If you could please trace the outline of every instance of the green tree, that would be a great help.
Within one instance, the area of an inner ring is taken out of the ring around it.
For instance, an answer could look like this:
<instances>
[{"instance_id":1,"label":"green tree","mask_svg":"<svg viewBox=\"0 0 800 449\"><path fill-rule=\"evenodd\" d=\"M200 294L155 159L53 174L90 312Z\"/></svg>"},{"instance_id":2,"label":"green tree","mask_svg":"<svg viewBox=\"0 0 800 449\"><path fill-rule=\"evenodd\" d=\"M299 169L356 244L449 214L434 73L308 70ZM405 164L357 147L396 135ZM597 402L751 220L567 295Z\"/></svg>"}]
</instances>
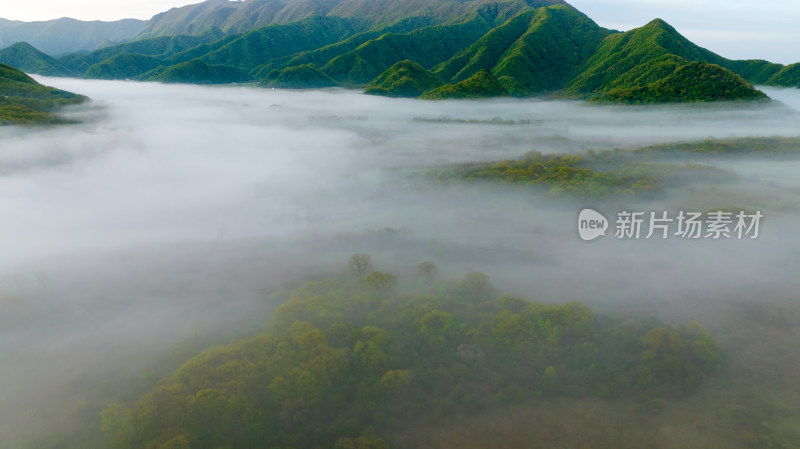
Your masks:
<instances>
[{"instance_id":1,"label":"green tree","mask_svg":"<svg viewBox=\"0 0 800 449\"><path fill-rule=\"evenodd\" d=\"M373 269L370 256L367 254L355 254L352 255L348 264L348 269L352 272L357 276L359 280L363 280L369 271Z\"/></svg>"},{"instance_id":2,"label":"green tree","mask_svg":"<svg viewBox=\"0 0 800 449\"><path fill-rule=\"evenodd\" d=\"M469 298L476 300L485 299L493 293L494 288L486 274L479 272L471 272L464 277L460 284L461 289L463 294Z\"/></svg>"},{"instance_id":3,"label":"green tree","mask_svg":"<svg viewBox=\"0 0 800 449\"><path fill-rule=\"evenodd\" d=\"M546 369L542 377L542 387L544 391L549 392L554 392L558 389L559 383L559 378L556 369L551 365L546 368Z\"/></svg>"},{"instance_id":4,"label":"green tree","mask_svg":"<svg viewBox=\"0 0 800 449\"><path fill-rule=\"evenodd\" d=\"M407 370L390 370L383 375L381 379L381 384L389 390L394 390L401 389L411 383L411 378Z\"/></svg>"},{"instance_id":5,"label":"green tree","mask_svg":"<svg viewBox=\"0 0 800 449\"><path fill-rule=\"evenodd\" d=\"M439 268L434 262L430 261L424 261L417 266L416 272L418 277L421 282L428 284L432 283L437 277L439 273Z\"/></svg>"},{"instance_id":6,"label":"green tree","mask_svg":"<svg viewBox=\"0 0 800 449\"><path fill-rule=\"evenodd\" d=\"M379 292L384 292L390 289L396 285L396 277L390 273L383 273L375 271L368 276L364 279L364 284L368 286Z\"/></svg>"}]
</instances>

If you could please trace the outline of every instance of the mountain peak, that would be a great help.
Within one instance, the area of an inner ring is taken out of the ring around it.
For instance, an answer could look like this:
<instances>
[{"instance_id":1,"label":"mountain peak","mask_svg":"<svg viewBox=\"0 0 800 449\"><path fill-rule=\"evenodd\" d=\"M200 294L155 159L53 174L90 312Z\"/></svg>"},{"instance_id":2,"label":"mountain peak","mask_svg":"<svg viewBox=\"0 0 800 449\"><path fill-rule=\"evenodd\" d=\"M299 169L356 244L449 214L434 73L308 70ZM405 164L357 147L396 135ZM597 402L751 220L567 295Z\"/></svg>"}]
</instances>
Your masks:
<instances>
[{"instance_id":1,"label":"mountain peak","mask_svg":"<svg viewBox=\"0 0 800 449\"><path fill-rule=\"evenodd\" d=\"M33 51L40 52L35 47L28 43L23 41L21 41L13 44L5 48L19 50Z\"/></svg>"},{"instance_id":2,"label":"mountain peak","mask_svg":"<svg viewBox=\"0 0 800 449\"><path fill-rule=\"evenodd\" d=\"M658 27L668 29L674 29L671 25L662 19L660 18L655 18L649 22L643 27L642 28L654 27Z\"/></svg>"},{"instance_id":3,"label":"mountain peak","mask_svg":"<svg viewBox=\"0 0 800 449\"><path fill-rule=\"evenodd\" d=\"M28 73L34 73L49 76L71 76L75 74L63 64L57 60L40 51L32 45L26 42L18 42L0 51L0 62L10 65Z\"/></svg>"}]
</instances>

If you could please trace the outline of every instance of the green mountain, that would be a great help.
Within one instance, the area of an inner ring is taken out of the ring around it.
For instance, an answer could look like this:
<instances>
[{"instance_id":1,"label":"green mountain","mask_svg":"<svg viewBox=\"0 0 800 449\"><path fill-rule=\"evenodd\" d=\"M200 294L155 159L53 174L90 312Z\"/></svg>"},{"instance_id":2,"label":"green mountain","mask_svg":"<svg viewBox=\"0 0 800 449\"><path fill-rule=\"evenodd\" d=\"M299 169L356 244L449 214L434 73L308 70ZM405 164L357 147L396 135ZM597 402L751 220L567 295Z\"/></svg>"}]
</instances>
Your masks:
<instances>
[{"instance_id":1,"label":"green mountain","mask_svg":"<svg viewBox=\"0 0 800 449\"><path fill-rule=\"evenodd\" d=\"M72 53L58 58L58 61L70 70L77 74L83 74L87 71L91 64L87 60L85 55L81 53Z\"/></svg>"},{"instance_id":2,"label":"green mountain","mask_svg":"<svg viewBox=\"0 0 800 449\"><path fill-rule=\"evenodd\" d=\"M185 63L197 59L202 60L206 66L227 67L229 74L239 73L232 78L241 81L249 81L253 78L241 74L269 60L317 48L343 40L360 30L360 25L354 21L331 17L312 17L296 23L270 26L239 35L223 35L219 29L213 28L198 36L189 36L185 35L145 39L102 49L91 53L83 57L73 57L72 65L83 63L110 65L114 65L118 62L110 59L124 53L147 56L159 59L161 65L176 68L169 73L183 73L178 79L192 79L185 74ZM152 62L142 65L142 71L138 73L126 71L124 78L146 78L153 65ZM96 73L110 73L106 71L91 70L85 77L94 77Z\"/></svg>"},{"instance_id":3,"label":"green mountain","mask_svg":"<svg viewBox=\"0 0 800 449\"><path fill-rule=\"evenodd\" d=\"M230 2L222 0L209 0L202 3L175 8L155 16L149 20L140 34L140 38L180 34L194 34L211 27L217 27L228 33L242 33L273 24L287 24L314 16L327 16L362 20L371 27L380 27L404 18L421 16L434 18L439 24L456 20L484 6L487 2L483 0L323 0L245 0L241 2ZM496 3L507 19L525 9L556 4L567 4L562 0L507 0Z\"/></svg>"},{"instance_id":4,"label":"green mountain","mask_svg":"<svg viewBox=\"0 0 800 449\"><path fill-rule=\"evenodd\" d=\"M63 119L58 118L53 112L66 105L83 103L87 97L41 85L23 72L5 64L0 63L0 125L16 124L63 123Z\"/></svg>"},{"instance_id":5,"label":"green mountain","mask_svg":"<svg viewBox=\"0 0 800 449\"><path fill-rule=\"evenodd\" d=\"M714 101L768 99L763 92L756 90L742 77L717 65L703 62L692 62L687 64L678 66L674 71L665 77L644 86L639 86L628 88L617 88L606 92L595 98L600 101L609 101L631 103L703 102Z\"/></svg>"},{"instance_id":6,"label":"green mountain","mask_svg":"<svg viewBox=\"0 0 800 449\"><path fill-rule=\"evenodd\" d=\"M85 55L79 53L62 56L59 60L67 66L76 70L82 66L87 67L102 62L109 58L123 53L150 56L162 59L196 47L203 44L220 41L225 35L218 29L209 29L202 34L191 36L182 35L140 40L103 48ZM193 58L174 62L184 62Z\"/></svg>"},{"instance_id":7,"label":"green mountain","mask_svg":"<svg viewBox=\"0 0 800 449\"><path fill-rule=\"evenodd\" d=\"M569 91L580 94L587 94L619 88L625 88L645 85L667 75L680 65L693 61L701 61L715 63L723 63L723 58L690 42L664 21L657 19L644 26L624 33L616 33L607 37L584 65L580 74L570 81L567 87Z\"/></svg>"},{"instance_id":8,"label":"green mountain","mask_svg":"<svg viewBox=\"0 0 800 449\"><path fill-rule=\"evenodd\" d=\"M553 6L522 14L494 29L470 47L434 69L436 73L452 82L464 80L479 70L489 70L498 77L508 77L508 81L529 92L540 92L560 89L573 76L580 65L593 54L598 44L610 33L597 25L587 17L574 9L562 6Z\"/></svg>"},{"instance_id":9,"label":"green mountain","mask_svg":"<svg viewBox=\"0 0 800 449\"><path fill-rule=\"evenodd\" d=\"M256 79L262 79L273 70L312 63L320 67L337 56L354 50L366 42L378 38L384 34L388 33L405 34L417 29L430 26L434 19L427 17L413 17L403 19L380 29L361 32L339 42L313 50L300 52L292 55L273 59L251 71Z\"/></svg>"},{"instance_id":10,"label":"green mountain","mask_svg":"<svg viewBox=\"0 0 800 449\"><path fill-rule=\"evenodd\" d=\"M32 22L9 22L0 28L0 48L21 41L27 42L49 55L59 55L82 51L93 51L105 43L112 42L121 42L132 38L140 32L145 25L145 21L129 19L110 22L94 21L81 21L69 18L61 18L55 20Z\"/></svg>"},{"instance_id":11,"label":"green mountain","mask_svg":"<svg viewBox=\"0 0 800 449\"><path fill-rule=\"evenodd\" d=\"M454 84L447 84L422 94L420 98L427 99L475 98L482 98L504 96L510 95L510 93L492 73L486 70L480 70L467 79Z\"/></svg>"},{"instance_id":12,"label":"green mountain","mask_svg":"<svg viewBox=\"0 0 800 449\"><path fill-rule=\"evenodd\" d=\"M162 61L157 58L139 54L121 53L98 63L93 65L88 68L84 74L84 78L91 79L129 79L136 78L143 74L163 65Z\"/></svg>"},{"instance_id":13,"label":"green mountain","mask_svg":"<svg viewBox=\"0 0 800 449\"><path fill-rule=\"evenodd\" d=\"M16 67L25 72L38 74L48 76L75 76L75 72L59 61L38 50L31 45L25 42L19 42L0 51L0 62L12 66Z\"/></svg>"},{"instance_id":14,"label":"green mountain","mask_svg":"<svg viewBox=\"0 0 800 449\"><path fill-rule=\"evenodd\" d=\"M664 21L657 19L644 26L624 33L616 33L605 38L594 54L583 66L581 72L567 84L567 90L571 93L608 100L644 102L711 101L725 99L750 99L763 98L763 94L757 91L745 80L724 67L730 65L730 61L692 43ZM691 64L693 61L714 64ZM693 81L690 76L698 76Z\"/></svg>"},{"instance_id":15,"label":"green mountain","mask_svg":"<svg viewBox=\"0 0 800 449\"><path fill-rule=\"evenodd\" d=\"M770 85L793 87L797 87L800 88L800 63L796 63L783 67L764 83Z\"/></svg>"},{"instance_id":16,"label":"green mountain","mask_svg":"<svg viewBox=\"0 0 800 449\"><path fill-rule=\"evenodd\" d=\"M503 24L492 29L477 41L448 60L435 67L434 71L440 76L447 80L460 81L470 76L479 70L491 70L510 46L527 30L531 19L536 13L535 11L527 11L514 17Z\"/></svg>"},{"instance_id":17,"label":"green mountain","mask_svg":"<svg viewBox=\"0 0 800 449\"><path fill-rule=\"evenodd\" d=\"M741 60L737 61L724 61L721 65L731 70L740 75L749 81L756 84L768 84L768 82L775 74L783 69L784 65L769 62L764 60Z\"/></svg>"},{"instance_id":18,"label":"green mountain","mask_svg":"<svg viewBox=\"0 0 800 449\"><path fill-rule=\"evenodd\" d=\"M492 71L498 78L507 76L516 80L526 89L532 92L538 92L560 89L566 81L573 77L581 64L592 55L599 44L609 33L580 12L560 5L548 8L542 8L537 11L525 33L504 53ZM466 75L462 70L461 75Z\"/></svg>"},{"instance_id":19,"label":"green mountain","mask_svg":"<svg viewBox=\"0 0 800 449\"><path fill-rule=\"evenodd\" d=\"M409 60L405 60L395 64L370 83L365 90L366 94L379 95L393 97L418 97L424 92L434 89L444 84L441 78L426 70L418 64Z\"/></svg>"},{"instance_id":20,"label":"green mountain","mask_svg":"<svg viewBox=\"0 0 800 449\"><path fill-rule=\"evenodd\" d=\"M312 50L341 41L364 29L358 21L344 19L336 17L311 17L291 24L269 26L248 32L223 46L204 55L200 58L206 63L232 66L248 69L252 69L272 59L294 54L304 51Z\"/></svg>"},{"instance_id":21,"label":"green mountain","mask_svg":"<svg viewBox=\"0 0 800 449\"><path fill-rule=\"evenodd\" d=\"M286 0L250 0L231 2L215 0L169 11L157 21L169 28L185 19L194 34L148 38L100 49L86 55L74 54L63 57L56 63L88 78L130 78L176 82L256 82L266 86L324 87L338 84L347 87L370 85L370 93L407 96L433 85L428 70L444 82L432 96L453 98L483 95L526 96L547 93L607 101L638 102L709 101L764 98L749 83L800 87L800 65L785 66L764 61L731 61L692 43L659 18L644 26L624 33L604 29L583 14L559 0L517 0L499 1L413 0L405 3L385 0L307 0L299 3ZM265 19L271 25L231 34L225 32L249 27ZM237 17L242 11L263 11L264 17ZM491 72L492 77L471 78L481 71ZM158 35L155 21L149 29ZM235 15L237 25L227 21ZM191 75L190 68L202 71ZM406 60L405 66L392 67ZM409 73L398 74L398 67Z\"/></svg>"},{"instance_id":22,"label":"green mountain","mask_svg":"<svg viewBox=\"0 0 800 449\"><path fill-rule=\"evenodd\" d=\"M207 64L199 59L195 59L187 62L165 68L146 78L149 81L157 81L167 83L215 84L224 84L250 81L250 77L246 72L234 67Z\"/></svg>"},{"instance_id":23,"label":"green mountain","mask_svg":"<svg viewBox=\"0 0 800 449\"><path fill-rule=\"evenodd\" d=\"M374 449L405 446L398 437L421 423L440 425L483 412L506 410L513 405L526 404L550 415L555 401L571 398L599 398L612 411L629 416L632 404L657 404L691 396L704 381L713 381L723 368L721 348L699 322L674 328L654 319L624 321L595 315L590 308L575 302L559 305L532 303L507 295L497 297L487 275L473 271L457 282L441 281L423 271L417 291L399 291L392 273L373 271L359 283L323 278L278 295L283 305L278 308L266 332L227 345L211 348L187 361L156 387L128 404L112 403L101 412L102 426L118 449L150 448L193 449L309 448ZM518 447L561 447L563 432L548 438L536 427L536 439L528 439ZM419 266L436 270L432 261Z\"/></svg>"},{"instance_id":24,"label":"green mountain","mask_svg":"<svg viewBox=\"0 0 800 449\"><path fill-rule=\"evenodd\" d=\"M171 65L177 64L201 57L218 49L239 38L242 34L230 34L222 37L216 40L210 40L180 51L164 53L161 56L166 64ZM217 30L219 29L209 29L211 30Z\"/></svg>"},{"instance_id":25,"label":"green mountain","mask_svg":"<svg viewBox=\"0 0 800 449\"><path fill-rule=\"evenodd\" d=\"M440 62L448 59L461 49L478 39L494 26L495 17L491 9L487 8L475 13L466 21L452 25L444 25L427 27L404 34L387 33L378 38L366 42L354 50L331 59L322 69L332 77L342 83L355 85L368 83L396 63L405 60L412 60L425 67L431 67Z\"/></svg>"},{"instance_id":26,"label":"green mountain","mask_svg":"<svg viewBox=\"0 0 800 449\"><path fill-rule=\"evenodd\" d=\"M230 2L223 0L212 0L171 9L155 16L146 23L139 36L141 38L164 36L179 34L191 35L211 27L217 27L229 33L242 33L253 29L275 24L283 24L298 21L313 15L325 15L327 9L320 8L319 2L310 1L300 2L292 2L284 0L251 0L244 2Z\"/></svg>"},{"instance_id":27,"label":"green mountain","mask_svg":"<svg viewBox=\"0 0 800 449\"><path fill-rule=\"evenodd\" d=\"M309 63L303 65L286 68L282 70L274 70L261 85L268 87L273 87L294 89L311 88L330 87L338 85L335 81L313 64Z\"/></svg>"},{"instance_id":28,"label":"green mountain","mask_svg":"<svg viewBox=\"0 0 800 449\"><path fill-rule=\"evenodd\" d=\"M726 60L721 65L739 74L754 84L761 84L773 86L790 87L800 87L800 62L786 66L762 60L753 60L731 61Z\"/></svg>"}]
</instances>

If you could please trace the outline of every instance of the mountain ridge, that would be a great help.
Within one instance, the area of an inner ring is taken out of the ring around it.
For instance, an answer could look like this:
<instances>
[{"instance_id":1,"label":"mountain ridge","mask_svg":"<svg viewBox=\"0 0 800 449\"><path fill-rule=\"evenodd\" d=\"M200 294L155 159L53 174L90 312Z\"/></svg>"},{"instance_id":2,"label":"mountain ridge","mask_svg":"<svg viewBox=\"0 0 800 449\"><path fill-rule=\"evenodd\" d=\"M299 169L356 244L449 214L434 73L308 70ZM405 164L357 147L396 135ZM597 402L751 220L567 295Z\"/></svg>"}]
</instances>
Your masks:
<instances>
[{"instance_id":1,"label":"mountain ridge","mask_svg":"<svg viewBox=\"0 0 800 449\"><path fill-rule=\"evenodd\" d=\"M83 21L66 17L58 19L45 21L24 22L20 21L7 21L0 26L0 49L21 41L27 42L48 55L60 55L80 51L92 51L101 46L112 43L125 41L135 37L145 25L146 21L134 19L125 19L114 21Z\"/></svg>"},{"instance_id":2,"label":"mountain ridge","mask_svg":"<svg viewBox=\"0 0 800 449\"><path fill-rule=\"evenodd\" d=\"M657 18L641 27L621 33L601 27L583 13L559 0L494 1L414 0L403 7L387 5L383 0L309 0L291 3L299 13L330 11L324 15L314 15L286 24L275 23L245 32L229 34L212 22L195 22L210 27L199 34L146 38L97 50L88 54L73 54L51 61L38 54L36 64L25 69L47 71L52 75L199 83L251 82L273 87L371 86L372 93L406 96L415 89L394 91L393 84L423 85L453 94L466 86L459 84L486 70L492 77L482 76L479 84L493 87L473 91L489 95L512 95L518 97L547 94L605 101L634 102L665 102L710 101L765 98L750 82L800 87L800 64L785 66L764 61L731 61L692 43L666 22ZM241 2L213 1L168 11L165 16L194 11L199 14L227 6L230 17L241 8L271 7L268 20L279 21L275 7L289 4L288 0L246 0ZM399 10L422 14L403 18L375 29L375 23L389 20ZM398 75L396 63L411 61L420 67L405 66L406 75ZM358 17L342 17L328 14L336 9L352 15L359 10ZM445 83L434 87L428 72ZM376 16L379 5L384 6L383 16Z\"/></svg>"},{"instance_id":3,"label":"mountain ridge","mask_svg":"<svg viewBox=\"0 0 800 449\"><path fill-rule=\"evenodd\" d=\"M0 51L0 62L14 67L26 72L34 73L49 76L75 76L77 73L58 60L42 52L27 42L18 42Z\"/></svg>"},{"instance_id":4,"label":"mountain ridge","mask_svg":"<svg viewBox=\"0 0 800 449\"><path fill-rule=\"evenodd\" d=\"M482 0L410 0L402 2L391 0L306 0L299 1L283 0L246 0L239 2L223 0L208 0L201 3L171 9L155 16L146 23L138 37L152 37L179 34L192 34L212 26L218 27L228 33L239 33L269 25L290 23L315 15L362 19L376 26L385 25L405 17L424 16L435 17L442 23L456 19L492 1ZM568 5L564 0L507 0L500 3L517 12L527 8L558 4Z\"/></svg>"}]
</instances>

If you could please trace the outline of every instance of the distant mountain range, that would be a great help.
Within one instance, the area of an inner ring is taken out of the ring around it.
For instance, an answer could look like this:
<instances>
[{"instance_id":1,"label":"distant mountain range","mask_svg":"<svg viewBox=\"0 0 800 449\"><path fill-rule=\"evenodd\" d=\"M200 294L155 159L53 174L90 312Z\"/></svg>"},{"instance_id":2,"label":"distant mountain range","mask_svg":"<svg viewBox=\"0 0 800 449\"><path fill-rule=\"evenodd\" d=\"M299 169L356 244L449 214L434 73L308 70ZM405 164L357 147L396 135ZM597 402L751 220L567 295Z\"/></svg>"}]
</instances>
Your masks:
<instances>
[{"instance_id":1,"label":"distant mountain range","mask_svg":"<svg viewBox=\"0 0 800 449\"><path fill-rule=\"evenodd\" d=\"M141 32L145 25L145 21L130 19L111 22L91 21L83 21L67 18L63 18L55 20L36 22L23 22L0 19L0 48L6 47L17 42L27 42L49 55L62 55L68 53L80 51L92 51L103 45L117 43L131 39Z\"/></svg>"},{"instance_id":2,"label":"distant mountain range","mask_svg":"<svg viewBox=\"0 0 800 449\"><path fill-rule=\"evenodd\" d=\"M247 0L242 2L214 0L171 10L149 20L136 40L99 49L87 54L75 53L55 59L24 43L0 51L0 61L33 73L103 79L126 79L207 84L251 82L266 86L291 88L339 86L366 87L369 94L434 98L536 95L546 93L593 100L634 103L702 101L767 98L750 83L800 87L800 64L785 66L764 61L732 61L693 44L664 21L657 19L642 27L624 33L605 29L561 0L494 1L414 0L403 2L384 0Z\"/></svg>"}]
</instances>

